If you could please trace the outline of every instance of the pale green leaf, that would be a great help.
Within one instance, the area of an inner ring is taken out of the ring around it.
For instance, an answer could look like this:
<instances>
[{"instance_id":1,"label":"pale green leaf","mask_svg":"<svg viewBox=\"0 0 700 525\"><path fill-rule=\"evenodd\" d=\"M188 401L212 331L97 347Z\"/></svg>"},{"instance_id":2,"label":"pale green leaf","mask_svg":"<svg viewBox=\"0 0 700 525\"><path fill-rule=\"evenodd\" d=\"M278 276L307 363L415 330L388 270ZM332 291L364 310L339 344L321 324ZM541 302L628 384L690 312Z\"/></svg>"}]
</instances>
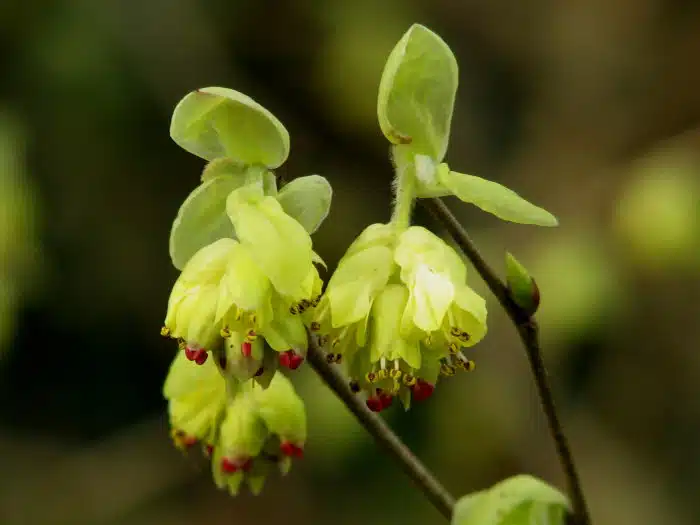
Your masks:
<instances>
[{"instance_id":1,"label":"pale green leaf","mask_svg":"<svg viewBox=\"0 0 700 525\"><path fill-rule=\"evenodd\" d=\"M561 492L542 481L529 475L518 475L497 484L489 489L465 496L456 503L451 525L563 525L566 511L570 508L568 500Z\"/></svg>"},{"instance_id":2,"label":"pale green leaf","mask_svg":"<svg viewBox=\"0 0 700 525\"><path fill-rule=\"evenodd\" d=\"M269 111L246 95L230 89L218 87L208 87L191 92L180 101L173 112L170 130L171 138L185 150L207 160L211 160L221 157L227 157L239 164L247 165L261 164L274 169L286 161L289 151L289 135L282 123Z\"/></svg>"},{"instance_id":3,"label":"pale green leaf","mask_svg":"<svg viewBox=\"0 0 700 525\"><path fill-rule=\"evenodd\" d=\"M196 188L187 198L181 206L171 228L169 247L170 255L174 266L181 270L192 256L200 249L222 238L235 238L234 227L226 212L226 199L231 192L241 186L245 179L241 177L221 176L209 179Z\"/></svg>"},{"instance_id":4,"label":"pale green leaf","mask_svg":"<svg viewBox=\"0 0 700 525\"><path fill-rule=\"evenodd\" d=\"M395 144L409 144L412 152L429 156L439 162L444 157L448 144L454 103L458 82L458 68L456 60L448 45L436 34L422 25L414 24L404 35L389 55L380 83L377 109L380 128L389 141Z\"/></svg>"},{"instance_id":5,"label":"pale green leaf","mask_svg":"<svg viewBox=\"0 0 700 525\"><path fill-rule=\"evenodd\" d=\"M451 171L444 163L438 169L438 175L442 183L455 195L464 202L473 204L485 211L494 215L503 220L517 223L544 226L557 226L558 222L555 216L544 209L529 202L510 189L495 182L474 176Z\"/></svg>"},{"instance_id":6,"label":"pale green leaf","mask_svg":"<svg viewBox=\"0 0 700 525\"><path fill-rule=\"evenodd\" d=\"M317 175L311 175L294 179L280 190L277 198L286 213L295 219L311 234L315 232L328 215L332 198L332 189L330 184L324 177Z\"/></svg>"}]
</instances>

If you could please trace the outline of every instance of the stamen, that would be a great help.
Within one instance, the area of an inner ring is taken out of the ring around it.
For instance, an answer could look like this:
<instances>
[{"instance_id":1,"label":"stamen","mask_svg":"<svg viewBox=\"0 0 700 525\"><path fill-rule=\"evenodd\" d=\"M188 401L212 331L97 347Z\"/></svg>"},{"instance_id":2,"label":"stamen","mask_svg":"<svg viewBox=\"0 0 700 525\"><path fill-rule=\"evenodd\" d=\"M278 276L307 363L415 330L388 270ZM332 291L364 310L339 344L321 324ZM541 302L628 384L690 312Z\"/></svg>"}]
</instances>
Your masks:
<instances>
[{"instance_id":1,"label":"stamen","mask_svg":"<svg viewBox=\"0 0 700 525\"><path fill-rule=\"evenodd\" d=\"M384 367L377 372L377 376L378 380L383 380L390 376L388 372Z\"/></svg>"},{"instance_id":2,"label":"stamen","mask_svg":"<svg viewBox=\"0 0 700 525\"><path fill-rule=\"evenodd\" d=\"M234 474L239 470L239 466L237 462L233 461L228 458L223 458L220 465L223 472L227 474Z\"/></svg>"},{"instance_id":3,"label":"stamen","mask_svg":"<svg viewBox=\"0 0 700 525\"><path fill-rule=\"evenodd\" d=\"M310 325L310 329L312 332L316 332L320 330L321 328L321 326L319 322L313 321Z\"/></svg>"},{"instance_id":4,"label":"stamen","mask_svg":"<svg viewBox=\"0 0 700 525\"><path fill-rule=\"evenodd\" d=\"M225 339L231 337L231 332L228 326L224 326L220 331L220 336Z\"/></svg>"},{"instance_id":5,"label":"stamen","mask_svg":"<svg viewBox=\"0 0 700 525\"><path fill-rule=\"evenodd\" d=\"M462 331L458 337L463 342L468 342L470 339L470 335L466 332Z\"/></svg>"},{"instance_id":6,"label":"stamen","mask_svg":"<svg viewBox=\"0 0 700 525\"><path fill-rule=\"evenodd\" d=\"M449 345L449 352L452 354L456 354L460 349L460 345L454 342L451 342Z\"/></svg>"},{"instance_id":7,"label":"stamen","mask_svg":"<svg viewBox=\"0 0 700 525\"><path fill-rule=\"evenodd\" d=\"M400 368L400 363L399 359L395 359L394 362L394 368L397 370L401 369Z\"/></svg>"},{"instance_id":8,"label":"stamen","mask_svg":"<svg viewBox=\"0 0 700 525\"><path fill-rule=\"evenodd\" d=\"M297 305L292 305L289 309L290 314L295 315L297 315L299 312Z\"/></svg>"},{"instance_id":9,"label":"stamen","mask_svg":"<svg viewBox=\"0 0 700 525\"><path fill-rule=\"evenodd\" d=\"M336 358L335 354L331 353L328 353L326 356L326 360L328 364L334 363Z\"/></svg>"},{"instance_id":10,"label":"stamen","mask_svg":"<svg viewBox=\"0 0 700 525\"><path fill-rule=\"evenodd\" d=\"M294 457L303 458L303 448L292 443L288 441L283 441L280 445L280 450L282 454L288 457Z\"/></svg>"},{"instance_id":11,"label":"stamen","mask_svg":"<svg viewBox=\"0 0 700 525\"><path fill-rule=\"evenodd\" d=\"M349 381L349 386L350 390L354 393L358 393L360 390L360 386L358 381L353 379Z\"/></svg>"},{"instance_id":12,"label":"stamen","mask_svg":"<svg viewBox=\"0 0 700 525\"><path fill-rule=\"evenodd\" d=\"M286 351L279 354L279 362L281 366L288 368L291 370L295 370L303 363L304 359L301 355L298 354L292 349Z\"/></svg>"},{"instance_id":13,"label":"stamen","mask_svg":"<svg viewBox=\"0 0 700 525\"><path fill-rule=\"evenodd\" d=\"M456 373L456 369L454 366L445 362L441 365L440 369L440 373L445 376L448 377L454 376Z\"/></svg>"},{"instance_id":14,"label":"stamen","mask_svg":"<svg viewBox=\"0 0 700 525\"><path fill-rule=\"evenodd\" d=\"M379 413L383 409L383 405L381 401L378 397L371 397L366 400L366 404L369 409L373 412Z\"/></svg>"},{"instance_id":15,"label":"stamen","mask_svg":"<svg viewBox=\"0 0 700 525\"><path fill-rule=\"evenodd\" d=\"M462 331L458 327L454 326L452 326L450 330L450 335L454 337L458 337L461 335Z\"/></svg>"},{"instance_id":16,"label":"stamen","mask_svg":"<svg viewBox=\"0 0 700 525\"><path fill-rule=\"evenodd\" d=\"M435 387L434 385L422 379L418 379L412 387L412 397L414 401L419 402L425 400L433 394Z\"/></svg>"},{"instance_id":17,"label":"stamen","mask_svg":"<svg viewBox=\"0 0 700 525\"><path fill-rule=\"evenodd\" d=\"M368 372L365 377L366 381L370 383L375 383L377 380L377 374L373 372Z\"/></svg>"},{"instance_id":18,"label":"stamen","mask_svg":"<svg viewBox=\"0 0 700 525\"><path fill-rule=\"evenodd\" d=\"M389 373L390 377L396 380L398 380L402 377L402 373L400 369L396 368L397 369L392 369Z\"/></svg>"},{"instance_id":19,"label":"stamen","mask_svg":"<svg viewBox=\"0 0 700 525\"><path fill-rule=\"evenodd\" d=\"M389 394L385 393L381 393L380 395L379 393L379 400L383 409L385 409L391 406L393 402L393 396Z\"/></svg>"},{"instance_id":20,"label":"stamen","mask_svg":"<svg viewBox=\"0 0 700 525\"><path fill-rule=\"evenodd\" d=\"M411 374L407 374L409 373L403 375L403 382L405 386L411 387L415 385L417 381L416 377Z\"/></svg>"},{"instance_id":21,"label":"stamen","mask_svg":"<svg viewBox=\"0 0 700 525\"><path fill-rule=\"evenodd\" d=\"M170 337L171 335L171 330L165 326L163 326L160 331L160 335L164 337Z\"/></svg>"},{"instance_id":22,"label":"stamen","mask_svg":"<svg viewBox=\"0 0 700 525\"><path fill-rule=\"evenodd\" d=\"M257 335L255 331L253 330L249 330L246 336L246 340L251 342L256 340L257 339Z\"/></svg>"},{"instance_id":23,"label":"stamen","mask_svg":"<svg viewBox=\"0 0 700 525\"><path fill-rule=\"evenodd\" d=\"M200 349L196 351L197 355L196 355L194 360L197 365L202 365L207 361L208 357L208 353L204 349Z\"/></svg>"},{"instance_id":24,"label":"stamen","mask_svg":"<svg viewBox=\"0 0 700 525\"><path fill-rule=\"evenodd\" d=\"M386 368L386 364L387 360L386 357L382 356L380 359L380 367L381 369L385 369Z\"/></svg>"}]
</instances>

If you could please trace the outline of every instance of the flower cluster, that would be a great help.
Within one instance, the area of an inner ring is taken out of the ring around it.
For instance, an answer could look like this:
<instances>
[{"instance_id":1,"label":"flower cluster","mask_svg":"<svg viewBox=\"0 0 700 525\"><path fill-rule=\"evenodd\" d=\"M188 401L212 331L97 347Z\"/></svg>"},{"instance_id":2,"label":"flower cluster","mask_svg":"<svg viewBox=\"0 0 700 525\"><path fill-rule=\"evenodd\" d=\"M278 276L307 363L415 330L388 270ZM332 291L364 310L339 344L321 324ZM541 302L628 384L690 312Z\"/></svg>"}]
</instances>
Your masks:
<instances>
[{"instance_id":1,"label":"flower cluster","mask_svg":"<svg viewBox=\"0 0 700 525\"><path fill-rule=\"evenodd\" d=\"M320 345L326 348L328 362L344 363L350 377L353 390L367 392L367 407L378 412L388 407L397 395L407 408L412 400L423 400L431 395L439 376L451 376L460 370L472 370L475 364L465 356L462 349L476 344L486 335L486 309L484 300L466 284L466 267L456 252L438 237L422 227L412 226L400 232L391 224L374 224L365 229L345 253L331 279L311 327Z\"/></svg>"},{"instance_id":2,"label":"flower cluster","mask_svg":"<svg viewBox=\"0 0 700 525\"><path fill-rule=\"evenodd\" d=\"M222 238L202 248L188 261L172 289L162 334L176 339L187 358L199 364L205 363L210 352L217 353L221 367L243 380L261 372L266 352L277 351L279 364L295 370L303 360L308 345L304 320L306 308L318 304L322 283L314 263L317 257L313 252L309 235L299 223L286 214L274 197L264 195L260 187L253 185L234 190L227 198L227 210L238 239Z\"/></svg>"},{"instance_id":3,"label":"flower cluster","mask_svg":"<svg viewBox=\"0 0 700 525\"><path fill-rule=\"evenodd\" d=\"M193 367L184 353L179 353L172 364L164 388L164 395L168 401L173 440L178 448L187 450L198 445L211 460L214 480L219 488L227 488L231 494L236 494L244 480L254 494L259 493L269 472L277 467L284 475L289 471L293 457L302 457L306 434L306 421L304 405L287 378L275 373L266 389L251 380L240 382L230 382L214 360L208 360L199 367Z\"/></svg>"},{"instance_id":4,"label":"flower cluster","mask_svg":"<svg viewBox=\"0 0 700 525\"><path fill-rule=\"evenodd\" d=\"M181 206L171 231L170 252L173 263L181 272L172 289L161 334L177 341L180 351L176 354L164 387L164 395L168 402L173 441L183 451L199 444L211 460L215 484L236 494L244 480L254 494L259 492L270 469L289 470L292 457L302 457L306 433L305 409L288 379L277 371L280 366L294 371L303 363L308 345L307 327L320 298L323 284L315 265L324 263L313 250L310 236L327 215L331 197L330 185L319 175L300 177L279 190L272 169L285 162L290 142L285 128L274 116L245 95L221 88L208 88L188 94L175 109L170 135L181 147L209 161L202 175L202 181Z\"/></svg>"}]
</instances>

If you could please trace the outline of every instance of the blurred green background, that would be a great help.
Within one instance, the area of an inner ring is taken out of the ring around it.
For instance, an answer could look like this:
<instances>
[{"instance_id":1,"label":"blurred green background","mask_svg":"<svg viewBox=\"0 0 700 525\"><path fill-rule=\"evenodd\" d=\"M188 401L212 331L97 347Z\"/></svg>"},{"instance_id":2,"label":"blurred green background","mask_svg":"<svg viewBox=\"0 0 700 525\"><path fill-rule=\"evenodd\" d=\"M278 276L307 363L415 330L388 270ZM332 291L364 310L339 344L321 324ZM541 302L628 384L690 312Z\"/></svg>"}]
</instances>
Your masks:
<instances>
[{"instance_id":1,"label":"blurred green background","mask_svg":"<svg viewBox=\"0 0 700 525\"><path fill-rule=\"evenodd\" d=\"M380 73L389 51L412 22L421 22L444 36L460 62L460 85L447 160L453 168L498 180L559 216L561 228L543 229L506 224L455 201L449 201L492 263L502 271L504 250L512 251L535 275L543 293L541 320L545 352L563 421L570 434L596 524L700 524L700 321L700 127L700 3L676 0L510 1L304 0L298 1L208 0L5 0L0 7L0 370L0 521L3 525L327 523L439 523L441 518L306 368L294 378L309 407L310 433L306 456L285 479L273 477L261 496L232 498L215 490L207 468L171 447L160 388L175 348L158 335L175 272L167 254L168 229L182 200L196 184L203 162L178 148L168 137L170 111L188 90L209 85L229 86L250 95L277 115L292 133L292 154L281 172L287 178L315 172L327 176L336 191L331 215L316 236L317 251L333 265L366 223L388 220L390 169L387 144L376 123L375 103ZM457 496L523 471L562 486L563 480L517 336L473 272L470 282L489 298L490 336L473 350L478 371L443 382L432 399L404 415L397 407L386 413L393 426ZM420 208L415 219L436 228Z\"/></svg>"}]
</instances>

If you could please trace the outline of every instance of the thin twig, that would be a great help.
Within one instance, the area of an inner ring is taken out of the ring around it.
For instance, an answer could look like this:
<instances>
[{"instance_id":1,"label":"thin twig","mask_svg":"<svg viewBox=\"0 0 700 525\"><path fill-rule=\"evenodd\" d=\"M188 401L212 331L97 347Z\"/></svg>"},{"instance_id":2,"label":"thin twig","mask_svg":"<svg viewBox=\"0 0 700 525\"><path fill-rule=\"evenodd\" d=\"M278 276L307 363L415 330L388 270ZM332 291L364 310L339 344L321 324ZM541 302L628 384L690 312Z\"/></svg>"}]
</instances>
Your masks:
<instances>
[{"instance_id":1,"label":"thin twig","mask_svg":"<svg viewBox=\"0 0 700 525\"><path fill-rule=\"evenodd\" d=\"M525 348L534 377L540 399L559 458L567 480L569 494L573 509L573 522L577 525L591 525L590 517L582 487L570 447L557 413L546 369L542 357L539 341L539 330L535 319L515 303L506 285L484 259L463 227L441 199L435 198L420 201L445 227L456 243L471 262L484 281L506 311L517 329L521 340Z\"/></svg>"},{"instance_id":2,"label":"thin twig","mask_svg":"<svg viewBox=\"0 0 700 525\"><path fill-rule=\"evenodd\" d=\"M310 336L307 359L311 366L331 390L335 393L372 437L380 444L400 463L404 471L416 484L438 511L449 520L452 516L455 503L454 498L379 416L368 409L366 405L350 390L347 380L337 369L327 362L325 354L317 345L314 338Z\"/></svg>"}]
</instances>

